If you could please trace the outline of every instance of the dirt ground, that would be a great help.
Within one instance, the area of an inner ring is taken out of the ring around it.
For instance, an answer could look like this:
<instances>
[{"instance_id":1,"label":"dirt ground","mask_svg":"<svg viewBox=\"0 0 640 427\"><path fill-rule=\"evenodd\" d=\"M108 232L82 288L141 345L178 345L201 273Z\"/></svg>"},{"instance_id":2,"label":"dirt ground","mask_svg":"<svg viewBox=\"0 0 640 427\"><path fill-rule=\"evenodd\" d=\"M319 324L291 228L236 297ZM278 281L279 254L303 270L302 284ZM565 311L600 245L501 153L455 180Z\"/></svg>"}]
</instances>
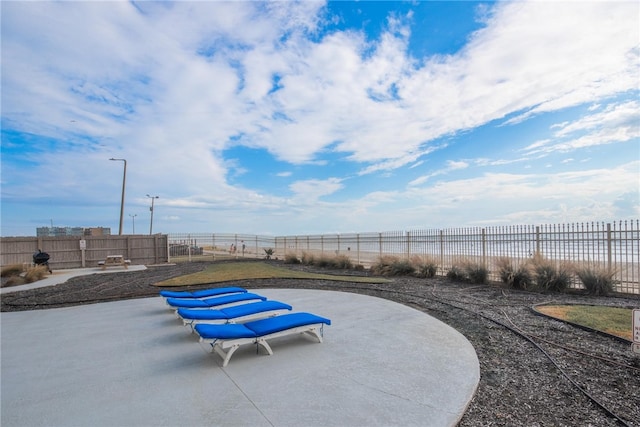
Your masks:
<instances>
[{"instance_id":1,"label":"dirt ground","mask_svg":"<svg viewBox=\"0 0 640 427\"><path fill-rule=\"evenodd\" d=\"M636 297L594 297L578 294L541 294L504 289L496 284L481 286L450 281L444 278L424 279L402 277L385 284L374 284L320 280L269 279L234 281L233 285L251 289L280 288L323 289L359 293L388 299L407 305L437 318L458 330L473 344L480 362L481 378L477 392L459 426L612 426L617 425L640 426L640 355L632 353L630 343L616 338L580 328L536 314L531 307L540 303L571 304L575 303L640 308L640 299ZM169 278L200 271L206 267L208 263L186 263L168 266L151 267L141 271L79 276L57 286L5 294L0 301L0 311L35 310L134 298L157 296L159 289L152 284ZM280 265L291 268L309 269L309 267ZM324 273L332 273L325 270L312 270ZM343 275L343 271L332 272Z\"/></svg>"}]
</instances>

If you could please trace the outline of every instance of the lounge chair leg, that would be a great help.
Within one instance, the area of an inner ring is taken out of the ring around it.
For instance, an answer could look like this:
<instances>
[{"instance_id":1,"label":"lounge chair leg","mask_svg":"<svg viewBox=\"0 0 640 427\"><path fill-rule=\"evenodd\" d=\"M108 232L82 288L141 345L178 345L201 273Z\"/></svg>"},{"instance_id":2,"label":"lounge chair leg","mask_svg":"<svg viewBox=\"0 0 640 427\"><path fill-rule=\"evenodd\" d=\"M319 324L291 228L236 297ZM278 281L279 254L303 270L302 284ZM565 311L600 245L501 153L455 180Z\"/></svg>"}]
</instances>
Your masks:
<instances>
[{"instance_id":1,"label":"lounge chair leg","mask_svg":"<svg viewBox=\"0 0 640 427\"><path fill-rule=\"evenodd\" d=\"M268 355L273 355L273 352L266 340L262 339L259 339L255 342L260 346L261 346L267 351Z\"/></svg>"},{"instance_id":2,"label":"lounge chair leg","mask_svg":"<svg viewBox=\"0 0 640 427\"><path fill-rule=\"evenodd\" d=\"M323 342L322 333L318 328L314 328L303 332L303 334L306 334L314 338L320 343L322 343Z\"/></svg>"},{"instance_id":3,"label":"lounge chair leg","mask_svg":"<svg viewBox=\"0 0 640 427\"><path fill-rule=\"evenodd\" d=\"M219 345L215 344L212 347L212 351L215 351L219 356L223 358L223 367L227 366L231 357L236 350L241 346L237 345L234 345L230 347L228 351L225 352Z\"/></svg>"}]
</instances>

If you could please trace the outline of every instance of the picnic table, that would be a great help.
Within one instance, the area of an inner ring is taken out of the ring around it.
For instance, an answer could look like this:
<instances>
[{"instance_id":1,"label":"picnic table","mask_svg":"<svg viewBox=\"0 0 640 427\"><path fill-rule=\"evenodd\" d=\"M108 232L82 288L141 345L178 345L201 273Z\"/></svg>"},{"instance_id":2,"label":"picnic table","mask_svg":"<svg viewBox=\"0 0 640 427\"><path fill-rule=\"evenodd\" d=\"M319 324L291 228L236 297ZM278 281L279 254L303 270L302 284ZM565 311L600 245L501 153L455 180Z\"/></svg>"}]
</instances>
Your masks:
<instances>
[{"instance_id":1,"label":"picnic table","mask_svg":"<svg viewBox=\"0 0 640 427\"><path fill-rule=\"evenodd\" d=\"M104 271L107 267L114 266L123 266L126 270L131 261L127 259L125 259L123 255L108 255L104 261L99 261L98 264Z\"/></svg>"}]
</instances>

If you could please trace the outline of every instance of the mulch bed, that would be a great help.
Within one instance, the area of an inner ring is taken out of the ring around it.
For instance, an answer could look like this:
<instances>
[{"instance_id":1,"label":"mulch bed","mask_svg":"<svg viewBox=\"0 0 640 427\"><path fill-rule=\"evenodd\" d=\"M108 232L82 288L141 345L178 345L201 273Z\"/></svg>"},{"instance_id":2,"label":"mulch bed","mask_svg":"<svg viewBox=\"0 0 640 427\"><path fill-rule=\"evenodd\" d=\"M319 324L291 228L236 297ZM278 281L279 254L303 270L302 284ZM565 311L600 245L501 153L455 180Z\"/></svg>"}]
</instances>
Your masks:
<instances>
[{"instance_id":1,"label":"mulch bed","mask_svg":"<svg viewBox=\"0 0 640 427\"><path fill-rule=\"evenodd\" d=\"M495 284L481 286L450 281L444 278L424 279L402 277L385 284L368 284L319 280L270 279L234 281L233 285L251 289L277 288L324 289L359 293L389 299L428 313L460 331L473 345L480 361L481 379L477 392L459 426L588 426L640 425L640 357L632 353L628 342L589 331L535 314L531 309L532 305L552 301L556 304L589 304L640 308L640 299L636 297L593 297L577 294L557 294L549 295L503 289ZM56 286L4 294L0 301L1 312L45 309L126 299L157 296L158 288L152 284L166 279L203 270L209 263L185 263L175 265L151 267L146 270L80 276ZM311 269L301 266L289 266L293 268Z\"/></svg>"}]
</instances>

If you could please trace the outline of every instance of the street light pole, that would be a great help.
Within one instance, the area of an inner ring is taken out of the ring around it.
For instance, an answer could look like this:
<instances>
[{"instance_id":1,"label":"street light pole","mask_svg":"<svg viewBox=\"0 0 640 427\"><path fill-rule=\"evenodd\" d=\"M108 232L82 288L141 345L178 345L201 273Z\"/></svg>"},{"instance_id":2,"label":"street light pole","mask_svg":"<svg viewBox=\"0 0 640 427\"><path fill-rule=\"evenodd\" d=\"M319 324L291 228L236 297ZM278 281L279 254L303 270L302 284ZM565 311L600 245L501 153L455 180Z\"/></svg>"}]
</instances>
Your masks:
<instances>
[{"instance_id":1,"label":"street light pole","mask_svg":"<svg viewBox=\"0 0 640 427\"><path fill-rule=\"evenodd\" d=\"M132 217L133 233L131 233L135 235L135 216L136 218L137 214L129 214L130 217Z\"/></svg>"},{"instance_id":2,"label":"street light pole","mask_svg":"<svg viewBox=\"0 0 640 427\"><path fill-rule=\"evenodd\" d=\"M152 235L153 220L154 206L154 201L160 197L158 196L152 196L148 194L146 196L150 198L151 198L151 203L150 212L151 210L150 228L149 235Z\"/></svg>"},{"instance_id":3,"label":"street light pole","mask_svg":"<svg viewBox=\"0 0 640 427\"><path fill-rule=\"evenodd\" d=\"M108 160L115 161L123 161L124 163L123 181L122 186L121 205L120 210L119 233L119 235L122 235L123 227L123 219L124 205L125 195L126 177L126 173L127 163L126 159L115 158L111 158Z\"/></svg>"}]
</instances>

